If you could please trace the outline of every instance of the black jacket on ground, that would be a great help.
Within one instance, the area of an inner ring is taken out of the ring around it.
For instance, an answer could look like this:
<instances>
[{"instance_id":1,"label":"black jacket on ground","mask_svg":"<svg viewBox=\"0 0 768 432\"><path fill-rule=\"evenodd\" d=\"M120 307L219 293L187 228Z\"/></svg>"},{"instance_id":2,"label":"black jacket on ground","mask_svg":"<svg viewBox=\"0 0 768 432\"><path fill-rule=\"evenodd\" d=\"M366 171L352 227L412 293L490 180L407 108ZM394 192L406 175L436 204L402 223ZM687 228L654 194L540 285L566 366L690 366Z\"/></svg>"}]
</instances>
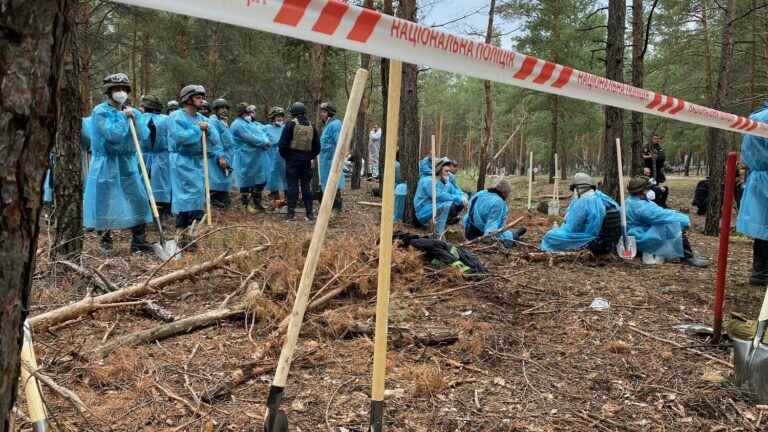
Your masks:
<instances>
[{"instance_id":1,"label":"black jacket on ground","mask_svg":"<svg viewBox=\"0 0 768 432\"><path fill-rule=\"evenodd\" d=\"M287 161L292 160L299 160L308 161L312 160L320 154L320 142L319 135L316 128L313 125L312 151L308 152L292 149L291 146L293 140L295 123L292 121L288 121L284 126L278 145L280 155ZM307 126L311 124L305 116L298 116L297 120L299 124Z\"/></svg>"}]
</instances>

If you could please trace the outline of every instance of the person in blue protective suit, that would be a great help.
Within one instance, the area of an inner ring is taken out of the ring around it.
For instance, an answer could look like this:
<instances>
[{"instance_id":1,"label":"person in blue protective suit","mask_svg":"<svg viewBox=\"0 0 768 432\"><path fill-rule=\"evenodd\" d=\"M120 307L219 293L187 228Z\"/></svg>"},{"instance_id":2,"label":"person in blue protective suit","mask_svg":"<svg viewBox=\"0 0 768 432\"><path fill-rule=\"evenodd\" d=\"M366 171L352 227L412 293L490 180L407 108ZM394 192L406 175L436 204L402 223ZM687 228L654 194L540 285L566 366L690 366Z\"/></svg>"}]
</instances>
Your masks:
<instances>
[{"instance_id":1,"label":"person in blue protective suit","mask_svg":"<svg viewBox=\"0 0 768 432\"><path fill-rule=\"evenodd\" d=\"M199 111L200 114L206 117L210 117L211 113L212 113L211 108L211 106L207 100L203 100L202 104Z\"/></svg>"},{"instance_id":2,"label":"person in blue protective suit","mask_svg":"<svg viewBox=\"0 0 768 432\"><path fill-rule=\"evenodd\" d=\"M144 95L141 99L141 109L143 113L140 121L141 125L149 130L149 134L145 138L141 140L141 148L147 171L150 175L150 181L154 178L154 170L155 160L162 167L157 170L159 177L163 175L160 171L167 170L167 131L165 123L167 118L162 112L163 106L159 99L152 95ZM164 214L170 214L170 199L162 200L158 199L157 192L153 189L153 194L155 197L158 208ZM171 174L167 172L165 185L168 189L170 185L167 180ZM162 183L162 179L158 183Z\"/></svg>"},{"instance_id":3,"label":"person in blue protective suit","mask_svg":"<svg viewBox=\"0 0 768 432\"><path fill-rule=\"evenodd\" d=\"M151 222L152 217L147 194L140 171L129 123L135 121L138 137L144 140L150 131L142 125L140 112L126 105L131 89L130 81L127 75L118 72L103 79L103 89L107 99L93 109L90 124L92 159L84 191L84 225L86 229L94 229L101 235L100 246L103 254L108 256L113 254L112 230L128 229L132 230L131 252L143 252L151 250L151 245L146 242L145 236L147 223Z\"/></svg>"},{"instance_id":4,"label":"person in blue protective suit","mask_svg":"<svg viewBox=\"0 0 768 432\"><path fill-rule=\"evenodd\" d=\"M336 117L337 111L334 105L328 102L320 104L320 118L324 125L320 141L321 148L319 156L319 173L321 188L325 190L330 173L330 171L335 151L338 144L342 127L342 122ZM333 207L334 212L340 212L342 209L342 194L345 184L345 176L341 175L338 184L338 190L334 200Z\"/></svg>"},{"instance_id":5,"label":"person in blue protective suit","mask_svg":"<svg viewBox=\"0 0 768 432\"><path fill-rule=\"evenodd\" d=\"M429 155L419 161L419 169L420 177L431 176L432 171L431 160L431 155L430 157Z\"/></svg>"},{"instance_id":6,"label":"person in blue protective suit","mask_svg":"<svg viewBox=\"0 0 768 432\"><path fill-rule=\"evenodd\" d=\"M169 115L180 108L178 101L174 100L172 100L166 103L166 114Z\"/></svg>"},{"instance_id":7,"label":"person in blue protective suit","mask_svg":"<svg viewBox=\"0 0 768 432\"><path fill-rule=\"evenodd\" d=\"M459 185L456 176L457 171L458 173L458 162L455 160L448 160L449 173L449 181L453 187L453 192L457 197L457 198L461 199L466 209L469 203L466 195ZM458 221L453 221L449 220L448 224L450 225Z\"/></svg>"},{"instance_id":8,"label":"person in blue protective suit","mask_svg":"<svg viewBox=\"0 0 768 432\"><path fill-rule=\"evenodd\" d=\"M750 284L762 286L768 285L768 139L751 135L744 135L741 147L741 155L742 163L749 169L740 204L736 227L739 232L754 239L753 250L753 267L750 279ZM761 122L768 122L768 101L766 101L761 108L750 116L751 119Z\"/></svg>"},{"instance_id":9,"label":"person in blue protective suit","mask_svg":"<svg viewBox=\"0 0 768 432\"><path fill-rule=\"evenodd\" d=\"M469 202L469 209L464 218L465 237L470 241L486 235L489 240L498 240L507 248L514 247L515 241L520 239L526 232L525 228L501 231L505 226L508 214L507 200L511 192L511 186L506 180L502 179L492 188L478 192Z\"/></svg>"},{"instance_id":10,"label":"person in blue protective suit","mask_svg":"<svg viewBox=\"0 0 768 432\"><path fill-rule=\"evenodd\" d=\"M238 116L232 123L230 128L234 139L236 153L234 171L236 183L240 190L242 205L249 213L265 212L265 208L261 204L262 194L267 182L267 174L266 165L270 143L269 138L262 126L254 120L255 112L246 103L240 103L237 107ZM249 204L252 199L253 204Z\"/></svg>"},{"instance_id":11,"label":"person in blue protective suit","mask_svg":"<svg viewBox=\"0 0 768 432\"><path fill-rule=\"evenodd\" d=\"M607 213L606 204L611 205L616 202L600 192L596 191L596 186L592 177L584 173L576 173L570 186L574 196L566 212L564 224L547 232L542 240L541 249L548 252L557 252L577 250L587 247L598 241Z\"/></svg>"},{"instance_id":12,"label":"person in blue protective suit","mask_svg":"<svg viewBox=\"0 0 768 432\"><path fill-rule=\"evenodd\" d=\"M285 123L285 112L283 108L275 106L271 108L268 117L269 123L265 126L266 132L269 137L271 145L269 150L270 168L267 188L270 192L271 208L276 211L287 211L283 201L280 200L280 194L285 195L286 187L286 168L285 161L279 153L279 143Z\"/></svg>"},{"instance_id":13,"label":"person in blue protective suit","mask_svg":"<svg viewBox=\"0 0 768 432\"><path fill-rule=\"evenodd\" d=\"M212 113L209 117L209 123L216 130L220 137L221 143L220 152L216 155L209 150L208 165L210 181L211 199L211 204L219 208L228 208L231 204L230 193L231 183L231 179L230 175L232 171L234 142L232 134L227 122L229 117L229 104L225 99L220 98L213 101L211 105L212 109Z\"/></svg>"},{"instance_id":14,"label":"person in blue protective suit","mask_svg":"<svg viewBox=\"0 0 768 432\"><path fill-rule=\"evenodd\" d=\"M198 112L206 95L204 87L199 85L187 85L180 91L180 101L183 108L172 113L167 120L170 152L172 196L172 211L176 216L176 229L185 229L189 227L196 221L202 220L205 207L205 194L202 139L203 132L207 135L207 144L209 148L209 154L220 154L221 148L220 137L215 128L210 126L208 119ZM190 234L184 231L180 239L180 247L186 247L192 240Z\"/></svg>"},{"instance_id":15,"label":"person in blue protective suit","mask_svg":"<svg viewBox=\"0 0 768 432\"><path fill-rule=\"evenodd\" d=\"M464 203L462 199L458 197L449 181L449 168L447 159L441 159L436 165L436 171L438 174L436 180L436 234L442 235L449 220L456 219L464 209ZM422 227L428 226L432 219L432 178L430 173L426 173L423 165L419 182L414 199L414 205L418 224Z\"/></svg>"},{"instance_id":16,"label":"person in blue protective suit","mask_svg":"<svg viewBox=\"0 0 768 432\"><path fill-rule=\"evenodd\" d=\"M707 267L708 263L705 259L695 256L685 231L690 225L689 217L676 211L662 208L656 204L648 200L646 193L651 187L650 178L638 176L631 179L627 187L630 196L626 200L628 235L636 238L638 252L651 254L663 258L680 258L682 263L697 267Z\"/></svg>"},{"instance_id":17,"label":"person in blue protective suit","mask_svg":"<svg viewBox=\"0 0 768 432\"><path fill-rule=\"evenodd\" d=\"M320 152L320 142L318 132L307 118L305 104L296 101L289 109L292 119L284 126L278 145L280 156L285 160L286 166L287 196L287 210L286 221L295 220L295 210L298 200L300 187L302 197L306 212L306 218L310 221L314 219L313 212L313 194L311 188L311 182L313 174L312 162Z\"/></svg>"}]
</instances>

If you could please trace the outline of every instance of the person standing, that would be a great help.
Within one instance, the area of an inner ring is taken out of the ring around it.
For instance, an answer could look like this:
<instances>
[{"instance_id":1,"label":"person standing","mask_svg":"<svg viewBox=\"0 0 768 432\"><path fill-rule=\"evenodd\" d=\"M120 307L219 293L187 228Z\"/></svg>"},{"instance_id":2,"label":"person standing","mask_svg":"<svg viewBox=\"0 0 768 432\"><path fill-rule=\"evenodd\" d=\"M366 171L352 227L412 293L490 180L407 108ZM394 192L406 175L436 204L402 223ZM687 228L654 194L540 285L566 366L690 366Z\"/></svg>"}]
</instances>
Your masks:
<instances>
[{"instance_id":1,"label":"person standing","mask_svg":"<svg viewBox=\"0 0 768 432\"><path fill-rule=\"evenodd\" d=\"M220 152L216 154L211 153L210 148L208 161L210 181L211 199L211 204L219 208L227 208L231 205L231 201L229 193L231 186L231 180L230 176L232 163L232 153L234 145L233 137L227 123L229 115L229 104L225 99L220 98L213 101L212 106L212 113L209 117L209 122L212 127L215 128L220 137L221 143Z\"/></svg>"},{"instance_id":2,"label":"person standing","mask_svg":"<svg viewBox=\"0 0 768 432\"><path fill-rule=\"evenodd\" d=\"M148 128L140 126L142 113L126 105L132 88L128 76L122 73L106 76L103 81L103 88L106 100L98 105L93 110L90 123L92 158L84 192L84 228L96 230L101 236L100 249L105 256L113 255L113 245L112 230L130 229L132 233L131 252L142 252L151 251L151 245L145 241L146 224L152 222L152 217L148 197L141 174L129 123L135 122L139 140L145 139L149 133Z\"/></svg>"},{"instance_id":3,"label":"person standing","mask_svg":"<svg viewBox=\"0 0 768 432\"><path fill-rule=\"evenodd\" d=\"M306 106L300 102L296 102L288 109L292 118L284 127L278 144L280 156L285 160L286 170L287 196L287 211L286 220L291 221L295 219L295 210L298 200L300 187L303 201L305 207L307 220L313 220L313 197L311 187L313 172L312 162L320 152L320 142L318 132L306 117Z\"/></svg>"},{"instance_id":4,"label":"person standing","mask_svg":"<svg viewBox=\"0 0 768 432\"><path fill-rule=\"evenodd\" d=\"M651 148L644 148L642 155L644 166L645 167L651 170L651 177L659 184L665 183L666 179L664 171L665 162L666 158L664 149L662 148L663 138L657 134L653 134L651 141Z\"/></svg>"},{"instance_id":5,"label":"person standing","mask_svg":"<svg viewBox=\"0 0 768 432\"><path fill-rule=\"evenodd\" d=\"M167 138L168 138L167 123L168 116L161 113L163 106L159 99L152 95L144 95L140 101L144 111L141 122L149 131L148 137L142 140L142 150L147 170L150 175L150 180L159 213L165 216L170 214L171 193L169 156Z\"/></svg>"},{"instance_id":6,"label":"person standing","mask_svg":"<svg viewBox=\"0 0 768 432\"><path fill-rule=\"evenodd\" d=\"M373 178L378 179L379 175L379 159L382 131L378 124L374 124L369 134L368 154L369 164L369 172Z\"/></svg>"},{"instance_id":7,"label":"person standing","mask_svg":"<svg viewBox=\"0 0 768 432\"><path fill-rule=\"evenodd\" d=\"M180 108L178 101L174 100L170 100L166 105L166 114L169 115Z\"/></svg>"},{"instance_id":8,"label":"person standing","mask_svg":"<svg viewBox=\"0 0 768 432\"><path fill-rule=\"evenodd\" d=\"M328 102L320 104L320 118L324 125L320 141L319 168L320 183L323 190L326 188L336 148L338 144L342 127L342 122L336 117L337 111L334 105ZM333 207L334 212L339 213L342 209L342 199L341 195L345 185L345 176L341 175L338 184L338 190L334 200Z\"/></svg>"},{"instance_id":9,"label":"person standing","mask_svg":"<svg viewBox=\"0 0 768 432\"><path fill-rule=\"evenodd\" d=\"M736 228L741 233L753 239L753 267L750 279L750 284L758 286L768 286L768 139L751 135L744 135L741 146L741 156L742 162L749 171L741 198ZM749 118L761 122L768 122L768 100Z\"/></svg>"},{"instance_id":10,"label":"person standing","mask_svg":"<svg viewBox=\"0 0 768 432\"><path fill-rule=\"evenodd\" d=\"M285 196L286 186L286 176L285 172L286 168L285 161L279 153L279 142L285 123L285 112L283 107L272 107L268 115L268 124L264 127L271 143L269 154L270 164L269 179L268 177L267 188L270 192L271 206L273 210L280 211L283 206L280 201L280 197L281 191Z\"/></svg>"},{"instance_id":11,"label":"person standing","mask_svg":"<svg viewBox=\"0 0 768 432\"><path fill-rule=\"evenodd\" d=\"M203 160L202 134L207 134L208 140L209 153L217 154L220 150L220 138L215 128L209 126L208 119L199 112L206 94L204 87L199 85L187 85L180 91L180 100L183 108L172 113L168 120L170 147L172 198L172 211L176 216L176 229L185 229L191 226L193 222L202 220L205 207L205 194ZM180 247L186 247L192 240L189 233L184 232L180 240Z\"/></svg>"},{"instance_id":12,"label":"person standing","mask_svg":"<svg viewBox=\"0 0 768 432\"><path fill-rule=\"evenodd\" d=\"M231 125L231 130L234 140L237 155L235 159L236 163L234 168L236 183L240 190L243 207L250 213L264 212L265 210L261 203L262 194L267 182L265 161L270 142L261 125L254 120L255 112L246 103L240 103L237 108L238 116ZM252 199L253 205L249 204Z\"/></svg>"}]
</instances>

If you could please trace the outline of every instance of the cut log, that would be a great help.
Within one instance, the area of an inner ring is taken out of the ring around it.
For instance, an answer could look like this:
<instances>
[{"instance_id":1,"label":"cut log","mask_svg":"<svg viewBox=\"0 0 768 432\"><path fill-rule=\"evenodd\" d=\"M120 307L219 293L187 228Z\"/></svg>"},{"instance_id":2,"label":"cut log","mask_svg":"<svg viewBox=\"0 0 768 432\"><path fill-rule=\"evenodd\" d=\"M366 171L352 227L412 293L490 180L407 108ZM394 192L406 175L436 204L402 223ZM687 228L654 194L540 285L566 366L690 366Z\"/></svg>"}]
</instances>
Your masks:
<instances>
[{"instance_id":1,"label":"cut log","mask_svg":"<svg viewBox=\"0 0 768 432\"><path fill-rule=\"evenodd\" d=\"M275 363L265 365L263 361L253 361L241 365L231 373L227 379L222 381L203 395L201 399L206 403L210 403L218 400L222 400L229 396L236 387L245 382L255 377L269 373L273 371L275 367Z\"/></svg>"},{"instance_id":2,"label":"cut log","mask_svg":"<svg viewBox=\"0 0 768 432\"><path fill-rule=\"evenodd\" d=\"M265 250L268 246L263 246L239 252L229 256L220 258L175 271L166 275L153 279L148 282L140 282L125 288L99 296L86 298L63 307L49 311L33 317L28 320L33 329L37 331L46 329L53 325L77 318L98 309L98 305L119 302L129 299L136 299L155 292L171 284L184 280L202 273L206 273L251 254Z\"/></svg>"},{"instance_id":3,"label":"cut log","mask_svg":"<svg viewBox=\"0 0 768 432\"><path fill-rule=\"evenodd\" d=\"M403 327L398 327L389 325L389 340L392 345L398 347L409 345L434 346L450 345L457 342L459 338L458 331L454 329L441 327L415 329ZM350 325L347 329L344 336L358 336L360 335L373 336L374 332L374 328L372 324L368 322L358 322Z\"/></svg>"},{"instance_id":4,"label":"cut log","mask_svg":"<svg viewBox=\"0 0 768 432\"><path fill-rule=\"evenodd\" d=\"M164 339L210 326L222 320L244 314L245 310L245 305L241 304L236 306L221 308L209 311L205 313L189 317L141 331L121 336L93 350L93 354L97 357L102 358L107 356L119 348L126 346L132 346Z\"/></svg>"}]
</instances>

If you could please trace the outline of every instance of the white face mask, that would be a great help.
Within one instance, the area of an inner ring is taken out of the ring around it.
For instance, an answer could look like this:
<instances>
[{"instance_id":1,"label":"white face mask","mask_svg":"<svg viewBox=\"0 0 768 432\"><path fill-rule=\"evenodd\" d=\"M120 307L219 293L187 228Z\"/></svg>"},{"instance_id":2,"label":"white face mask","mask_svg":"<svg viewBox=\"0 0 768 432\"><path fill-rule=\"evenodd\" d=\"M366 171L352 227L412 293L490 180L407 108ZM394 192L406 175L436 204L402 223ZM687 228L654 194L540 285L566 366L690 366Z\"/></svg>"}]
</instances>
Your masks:
<instances>
[{"instance_id":1,"label":"white face mask","mask_svg":"<svg viewBox=\"0 0 768 432\"><path fill-rule=\"evenodd\" d=\"M250 122L252 119L253 118L249 115L245 115L244 118L246 121Z\"/></svg>"},{"instance_id":2,"label":"white face mask","mask_svg":"<svg viewBox=\"0 0 768 432\"><path fill-rule=\"evenodd\" d=\"M128 93L124 91L120 90L122 91L117 91L113 93L112 94L112 99L116 102L121 105L125 103L127 101L128 97Z\"/></svg>"},{"instance_id":3,"label":"white face mask","mask_svg":"<svg viewBox=\"0 0 768 432\"><path fill-rule=\"evenodd\" d=\"M281 127L284 125L284 121L280 120L281 121L276 121L275 124L276 126Z\"/></svg>"}]
</instances>

